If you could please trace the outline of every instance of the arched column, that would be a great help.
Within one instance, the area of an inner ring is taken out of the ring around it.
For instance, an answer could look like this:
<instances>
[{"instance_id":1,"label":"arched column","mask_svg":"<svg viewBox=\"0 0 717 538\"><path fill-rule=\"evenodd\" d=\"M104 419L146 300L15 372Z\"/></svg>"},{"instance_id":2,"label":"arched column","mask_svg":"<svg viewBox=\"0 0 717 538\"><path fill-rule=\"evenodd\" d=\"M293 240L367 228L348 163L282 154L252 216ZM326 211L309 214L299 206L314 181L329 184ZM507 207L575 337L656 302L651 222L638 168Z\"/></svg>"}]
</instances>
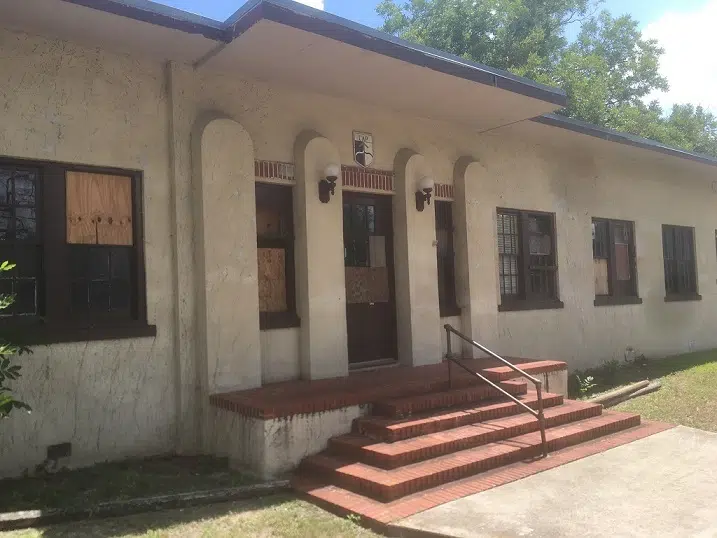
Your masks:
<instances>
[{"instance_id":1,"label":"arched column","mask_svg":"<svg viewBox=\"0 0 717 538\"><path fill-rule=\"evenodd\" d=\"M340 178L337 184L335 194L328 203L320 203L318 191L319 180L323 178L325 168L329 164L340 164L339 153L333 143L316 132L308 131L298 135L295 145L296 182L294 201L295 225L297 310L301 320L300 353L302 379L315 379L348 376L345 275L343 237L343 211Z\"/></svg>"},{"instance_id":2,"label":"arched column","mask_svg":"<svg viewBox=\"0 0 717 538\"><path fill-rule=\"evenodd\" d=\"M423 156L405 148L397 154L394 164L395 178L395 193L393 210L394 230L394 255L398 333L398 353L401 364L414 366L439 363L442 359L436 246L435 213L433 203L421 212L416 210L415 194L421 177L425 175L432 176L430 168Z\"/></svg>"},{"instance_id":3,"label":"arched column","mask_svg":"<svg viewBox=\"0 0 717 538\"><path fill-rule=\"evenodd\" d=\"M496 294L498 258L492 240L495 236L495 208L485 203L486 196L481 196L481 180L485 175L485 168L472 157L464 156L457 160L454 169L454 213L457 301L462 313L461 320L462 332L486 346L495 340L497 312ZM464 342L462 350L465 357L481 356L479 351Z\"/></svg>"},{"instance_id":4,"label":"arched column","mask_svg":"<svg viewBox=\"0 0 717 538\"><path fill-rule=\"evenodd\" d=\"M196 339L196 354L203 395L203 406L208 404L208 394L261 387L261 364L258 308L258 281L255 204L254 151L252 140L246 130L236 121L218 114L207 114L196 121L192 134L193 193L196 228L195 233L195 276L197 332Z\"/></svg>"}]
</instances>

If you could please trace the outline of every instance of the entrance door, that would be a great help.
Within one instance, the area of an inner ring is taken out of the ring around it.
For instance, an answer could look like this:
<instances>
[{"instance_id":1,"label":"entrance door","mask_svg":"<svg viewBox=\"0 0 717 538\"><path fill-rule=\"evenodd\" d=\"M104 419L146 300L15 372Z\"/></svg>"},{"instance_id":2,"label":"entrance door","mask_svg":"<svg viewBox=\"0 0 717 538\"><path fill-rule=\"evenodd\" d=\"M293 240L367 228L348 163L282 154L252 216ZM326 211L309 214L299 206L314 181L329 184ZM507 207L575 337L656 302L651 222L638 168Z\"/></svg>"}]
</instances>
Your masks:
<instances>
[{"instance_id":1,"label":"entrance door","mask_svg":"<svg viewBox=\"0 0 717 538\"><path fill-rule=\"evenodd\" d=\"M397 335L394 286L392 213L390 196L371 196L363 194L343 192L344 238L348 342L348 355L350 365L386 359L397 359Z\"/></svg>"}]
</instances>

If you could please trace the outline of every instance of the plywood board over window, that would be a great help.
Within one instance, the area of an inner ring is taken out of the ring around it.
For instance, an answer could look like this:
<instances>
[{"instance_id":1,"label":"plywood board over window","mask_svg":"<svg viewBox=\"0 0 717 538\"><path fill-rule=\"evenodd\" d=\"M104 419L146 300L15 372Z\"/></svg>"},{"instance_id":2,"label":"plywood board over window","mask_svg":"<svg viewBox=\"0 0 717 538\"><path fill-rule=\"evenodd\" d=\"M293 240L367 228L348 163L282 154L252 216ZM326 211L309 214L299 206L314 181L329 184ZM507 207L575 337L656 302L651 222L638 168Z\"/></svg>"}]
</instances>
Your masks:
<instances>
[{"instance_id":1,"label":"plywood board over window","mask_svg":"<svg viewBox=\"0 0 717 538\"><path fill-rule=\"evenodd\" d=\"M128 176L113 175L72 171L66 173L67 243L72 244L88 244L126 246L133 246L132 209L132 179Z\"/></svg>"}]
</instances>

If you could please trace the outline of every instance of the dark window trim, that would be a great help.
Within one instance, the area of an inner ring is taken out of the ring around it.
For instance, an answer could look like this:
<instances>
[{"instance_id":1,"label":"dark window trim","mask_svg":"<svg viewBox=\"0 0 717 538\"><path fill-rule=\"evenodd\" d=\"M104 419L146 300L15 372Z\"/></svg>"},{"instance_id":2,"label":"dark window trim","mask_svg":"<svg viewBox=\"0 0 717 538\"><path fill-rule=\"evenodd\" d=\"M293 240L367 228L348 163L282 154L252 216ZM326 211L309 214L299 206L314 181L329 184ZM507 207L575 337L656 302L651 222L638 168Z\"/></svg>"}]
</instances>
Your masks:
<instances>
[{"instance_id":1,"label":"dark window trim","mask_svg":"<svg viewBox=\"0 0 717 538\"><path fill-rule=\"evenodd\" d=\"M497 207L496 215L503 213L517 215L519 222L519 266L520 290L524 297L508 297L501 294L501 302L498 307L499 312L521 311L528 310L563 309L565 304L560 300L560 285L559 274L556 213L536 210L526 210L503 207ZM525 218L531 215L548 217L551 223L553 258L554 279L555 297L548 299L535 297L527 293L527 284L530 272L530 263L529 256L524 255L525 247L529 242L529 234L524 224Z\"/></svg>"},{"instance_id":2,"label":"dark window trim","mask_svg":"<svg viewBox=\"0 0 717 538\"><path fill-rule=\"evenodd\" d=\"M701 300L701 296L699 293L699 278L697 262L697 255L696 232L694 227L690 226L663 224L662 229L663 263L663 272L665 280L665 302ZM667 285L667 261L666 251L665 234L668 228L673 235L672 239L675 250L673 254L676 261L677 237L676 232L685 231L690 231L690 236L692 257L691 262L692 267L691 276L694 283L694 289L687 290L669 291Z\"/></svg>"},{"instance_id":3,"label":"dark window trim","mask_svg":"<svg viewBox=\"0 0 717 538\"><path fill-rule=\"evenodd\" d=\"M289 236L279 237L263 237L257 236L257 248L283 248L285 252L285 267L287 311L283 312L259 312L259 319L260 331L267 331L300 327L301 321L297 312L296 289L295 252L295 236L294 232L295 226L293 203L295 193L293 184L256 181L255 186L256 190L264 188L271 189L275 188L290 189L289 203L283 208L287 213L287 219L291 225Z\"/></svg>"},{"instance_id":4,"label":"dark window trim","mask_svg":"<svg viewBox=\"0 0 717 538\"><path fill-rule=\"evenodd\" d=\"M460 316L462 313L462 309L456 304L451 305L442 304L440 307L440 317L443 318Z\"/></svg>"},{"instance_id":5,"label":"dark window trim","mask_svg":"<svg viewBox=\"0 0 717 538\"><path fill-rule=\"evenodd\" d=\"M601 222L608 224L608 287L610 291L610 295L595 295L594 306L626 305L627 304L642 304L642 300L639 297L639 284L637 266L637 252L634 221L593 217L591 223ZM615 225L627 225L629 228L630 238L630 242L628 246L631 276L633 283L633 288L629 294L621 294L616 291L617 273L617 269L615 261L616 256L615 229ZM593 260L597 259L593 255Z\"/></svg>"},{"instance_id":6,"label":"dark window trim","mask_svg":"<svg viewBox=\"0 0 717 538\"><path fill-rule=\"evenodd\" d=\"M665 302L672 302L695 301L702 301L702 296L698 293L673 293L671 294L667 294L664 299Z\"/></svg>"},{"instance_id":7,"label":"dark window trim","mask_svg":"<svg viewBox=\"0 0 717 538\"><path fill-rule=\"evenodd\" d=\"M8 318L0 320L0 330L18 333L24 342L35 344L121 339L150 336L156 336L156 326L148 324L147 310L146 266L144 244L143 172L139 170L44 160L0 156L0 165L36 167L39 171L41 199L39 207L44 286L44 315L22 320ZM67 261L65 190L66 185L65 174L71 171L128 176L132 178L133 246L135 261L135 295L131 298L133 319L69 319L69 276Z\"/></svg>"},{"instance_id":8,"label":"dark window trim","mask_svg":"<svg viewBox=\"0 0 717 538\"><path fill-rule=\"evenodd\" d=\"M594 302L594 306L598 307L603 306L635 305L643 304L643 300L639 297L635 296L621 296L596 296Z\"/></svg>"},{"instance_id":9,"label":"dark window trim","mask_svg":"<svg viewBox=\"0 0 717 538\"><path fill-rule=\"evenodd\" d=\"M268 331L281 329L296 328L300 327L301 321L299 317L295 312L289 311L285 312L260 312L260 331Z\"/></svg>"},{"instance_id":10,"label":"dark window trim","mask_svg":"<svg viewBox=\"0 0 717 538\"><path fill-rule=\"evenodd\" d=\"M561 300L548 300L544 301L530 300L515 300L513 301L503 302L498 307L499 312L525 311L536 310L563 309L565 305Z\"/></svg>"}]
</instances>

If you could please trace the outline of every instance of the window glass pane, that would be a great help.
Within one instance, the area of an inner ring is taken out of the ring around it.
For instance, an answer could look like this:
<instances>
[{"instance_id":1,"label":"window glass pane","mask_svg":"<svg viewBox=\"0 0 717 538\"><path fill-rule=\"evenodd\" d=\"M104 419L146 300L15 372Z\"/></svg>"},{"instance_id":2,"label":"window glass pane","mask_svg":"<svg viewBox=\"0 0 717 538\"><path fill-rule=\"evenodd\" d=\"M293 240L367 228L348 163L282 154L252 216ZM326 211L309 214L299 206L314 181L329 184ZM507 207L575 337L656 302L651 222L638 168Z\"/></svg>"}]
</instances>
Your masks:
<instances>
[{"instance_id":1,"label":"window glass pane","mask_svg":"<svg viewBox=\"0 0 717 538\"><path fill-rule=\"evenodd\" d=\"M0 168L0 205L11 205L12 181L13 173L11 169L7 168Z\"/></svg>"},{"instance_id":2,"label":"window glass pane","mask_svg":"<svg viewBox=\"0 0 717 538\"><path fill-rule=\"evenodd\" d=\"M607 259L609 256L609 227L607 221L593 221L592 225L593 247L593 257L596 259Z\"/></svg>"},{"instance_id":3,"label":"window glass pane","mask_svg":"<svg viewBox=\"0 0 717 538\"><path fill-rule=\"evenodd\" d=\"M18 240L31 240L36 238L36 214L34 208L29 208L19 207L15 209L15 238Z\"/></svg>"},{"instance_id":4,"label":"window glass pane","mask_svg":"<svg viewBox=\"0 0 717 538\"><path fill-rule=\"evenodd\" d=\"M87 269L87 277L91 280L107 280L110 275L110 248L89 248L89 265Z\"/></svg>"},{"instance_id":5,"label":"window glass pane","mask_svg":"<svg viewBox=\"0 0 717 538\"><path fill-rule=\"evenodd\" d=\"M35 315L38 313L37 300L37 281L33 278L15 279L15 301L14 305L15 314L20 315Z\"/></svg>"},{"instance_id":6,"label":"window glass pane","mask_svg":"<svg viewBox=\"0 0 717 538\"><path fill-rule=\"evenodd\" d=\"M110 298L111 286L109 281L105 280L92 280L89 285L89 304L90 310L100 312L110 312Z\"/></svg>"},{"instance_id":7,"label":"window glass pane","mask_svg":"<svg viewBox=\"0 0 717 538\"><path fill-rule=\"evenodd\" d=\"M519 218L517 214L507 213L498 213L497 219L498 231L498 242L500 274L500 287L501 295L506 296L518 296L520 291L519 284Z\"/></svg>"},{"instance_id":8,"label":"window glass pane","mask_svg":"<svg viewBox=\"0 0 717 538\"><path fill-rule=\"evenodd\" d=\"M26 171L17 171L14 176L13 189L13 205L31 206L35 206L35 193L36 185L34 172Z\"/></svg>"}]
</instances>

